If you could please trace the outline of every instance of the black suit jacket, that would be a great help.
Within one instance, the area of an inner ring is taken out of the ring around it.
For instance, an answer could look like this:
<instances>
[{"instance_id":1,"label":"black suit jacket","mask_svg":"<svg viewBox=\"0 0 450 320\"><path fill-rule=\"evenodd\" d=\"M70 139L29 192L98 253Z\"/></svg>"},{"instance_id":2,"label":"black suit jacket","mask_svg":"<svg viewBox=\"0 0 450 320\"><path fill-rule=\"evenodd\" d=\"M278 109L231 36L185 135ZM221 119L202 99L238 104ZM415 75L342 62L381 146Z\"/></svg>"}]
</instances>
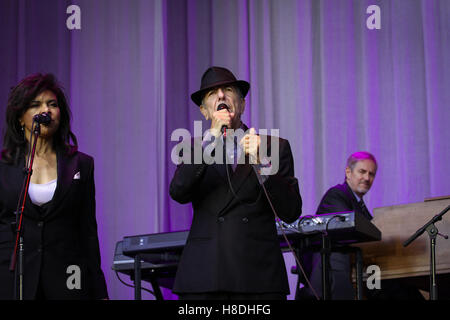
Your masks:
<instances>
[{"instance_id":1,"label":"black suit jacket","mask_svg":"<svg viewBox=\"0 0 450 320\"><path fill-rule=\"evenodd\" d=\"M331 188L326 192L321 201L315 214L321 214L338 212L349 211L354 211L365 216L365 217L369 219L373 219L367 208L363 209L358 202L357 199L350 188L346 182L342 183L344 184L339 184Z\"/></svg>"},{"instance_id":2,"label":"black suit jacket","mask_svg":"<svg viewBox=\"0 0 450 320\"><path fill-rule=\"evenodd\" d=\"M266 198L252 166L248 164L239 164L231 178L232 186L240 200L236 199L230 191L224 164L181 164L177 168L170 185L170 194L173 199L181 203L192 203L194 213L190 233L179 264L173 291L177 293L210 292L216 291L258 293L288 293L289 289L285 266L277 237L274 215ZM280 164L278 173L270 176L264 183L279 217L286 222L293 222L301 213L302 202L297 181L294 175L294 165L290 146L287 140L279 139ZM241 202L255 202L252 206Z\"/></svg>"},{"instance_id":3,"label":"black suit jacket","mask_svg":"<svg viewBox=\"0 0 450 320\"><path fill-rule=\"evenodd\" d=\"M47 210L42 210L33 204L28 196L26 200L23 219L24 243L24 299L31 299L35 297L39 282L48 299L98 299L107 298L106 284L103 273L100 267L100 256L95 209L94 162L92 157L80 152L73 152L69 154L58 152L57 157L57 185L53 198L50 203L46 204ZM23 172L24 160L16 166L0 162L0 284L0 299L8 299L13 298L14 273L8 270L15 239L10 226L15 220L15 212L24 176ZM67 268L72 265L80 268L81 289L68 289L67 282L70 276L74 274Z\"/></svg>"}]
</instances>

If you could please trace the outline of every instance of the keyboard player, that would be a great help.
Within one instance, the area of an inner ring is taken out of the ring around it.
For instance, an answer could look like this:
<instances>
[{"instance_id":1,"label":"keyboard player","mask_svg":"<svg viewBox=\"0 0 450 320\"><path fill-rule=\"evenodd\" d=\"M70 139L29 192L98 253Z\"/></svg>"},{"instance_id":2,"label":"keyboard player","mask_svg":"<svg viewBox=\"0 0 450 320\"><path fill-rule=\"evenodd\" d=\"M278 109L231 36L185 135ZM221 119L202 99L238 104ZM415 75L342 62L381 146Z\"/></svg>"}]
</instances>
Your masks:
<instances>
[{"instance_id":1,"label":"keyboard player","mask_svg":"<svg viewBox=\"0 0 450 320\"><path fill-rule=\"evenodd\" d=\"M343 184L339 184L331 188L326 192L321 201L316 212L317 215L321 214L348 211L353 211L363 215L371 221L372 217L363 200L364 195L369 191L374 181L377 170L377 162L374 156L368 152L361 151L354 153L348 158L345 170L345 180ZM351 263L349 254L334 252L330 255L330 271L329 275L330 287L330 295L333 300L349 300L354 299L354 291L351 279ZM310 278L311 284L319 296L322 296L322 280L321 275L322 269L320 253L313 254L305 254L303 258L308 273ZM303 287L297 294L297 299L312 299L313 295L309 288Z\"/></svg>"}]
</instances>

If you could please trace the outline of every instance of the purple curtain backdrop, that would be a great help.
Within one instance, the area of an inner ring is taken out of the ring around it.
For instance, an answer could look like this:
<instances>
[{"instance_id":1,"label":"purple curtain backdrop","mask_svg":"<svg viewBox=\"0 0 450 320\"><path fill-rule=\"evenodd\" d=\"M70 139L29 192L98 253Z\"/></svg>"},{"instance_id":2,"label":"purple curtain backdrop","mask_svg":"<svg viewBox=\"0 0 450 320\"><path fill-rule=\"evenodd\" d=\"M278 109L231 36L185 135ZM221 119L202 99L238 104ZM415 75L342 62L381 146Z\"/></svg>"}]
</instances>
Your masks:
<instances>
[{"instance_id":1,"label":"purple curtain backdrop","mask_svg":"<svg viewBox=\"0 0 450 320\"><path fill-rule=\"evenodd\" d=\"M169 138L176 128L186 128L192 132L194 121L202 118L198 109L190 100L189 95L198 89L202 73L212 64L230 68L238 77L251 83L244 121L257 129L279 128L281 136L290 140L295 160L295 169L304 203L304 214L313 214L327 188L343 181L345 162L350 153L360 150L370 151L378 158L379 168L375 182L366 199L369 208L423 201L425 197L450 195L450 129L450 1L417 0L300 1L240 0L132 0L1 0L0 5L0 72L0 130L4 130L4 116L9 88L31 72L53 72L65 87L73 113L73 129L79 140L80 150L92 155L96 162L97 215L103 266L111 299L131 299L134 291L120 283L111 269L115 243L128 235L189 229L192 213L191 206L176 204L168 195L168 187L175 168L170 156L175 143ZM66 8L73 3L81 8L81 30L68 30ZM370 30L366 27L367 7L374 4L380 7L381 29ZM294 263L292 257L285 253L288 270ZM165 289L165 298L177 298ZM291 289L295 284L295 277L290 275ZM207 130L207 122L203 121L203 130Z\"/></svg>"}]
</instances>

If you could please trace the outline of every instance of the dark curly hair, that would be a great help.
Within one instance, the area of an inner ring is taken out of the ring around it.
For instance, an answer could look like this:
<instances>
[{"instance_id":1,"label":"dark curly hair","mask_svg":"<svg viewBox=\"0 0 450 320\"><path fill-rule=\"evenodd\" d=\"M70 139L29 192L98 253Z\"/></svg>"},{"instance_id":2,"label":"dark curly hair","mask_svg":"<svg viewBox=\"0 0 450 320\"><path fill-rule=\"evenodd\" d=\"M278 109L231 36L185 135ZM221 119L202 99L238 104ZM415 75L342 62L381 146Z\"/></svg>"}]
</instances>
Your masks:
<instances>
[{"instance_id":1,"label":"dark curly hair","mask_svg":"<svg viewBox=\"0 0 450 320\"><path fill-rule=\"evenodd\" d=\"M43 92L48 90L56 94L58 106L60 110L60 124L57 131L53 137L53 146L54 150L70 153L77 149L77 140L70 127L71 113L69 106L62 87L53 74L45 74L37 73L28 76L21 81L10 91L6 113L6 129L4 137L2 155L2 161L9 163L17 163L21 156L24 156L28 147L28 142L25 138L19 120L30 107L31 101L37 96ZM69 144L72 139L73 145Z\"/></svg>"}]
</instances>

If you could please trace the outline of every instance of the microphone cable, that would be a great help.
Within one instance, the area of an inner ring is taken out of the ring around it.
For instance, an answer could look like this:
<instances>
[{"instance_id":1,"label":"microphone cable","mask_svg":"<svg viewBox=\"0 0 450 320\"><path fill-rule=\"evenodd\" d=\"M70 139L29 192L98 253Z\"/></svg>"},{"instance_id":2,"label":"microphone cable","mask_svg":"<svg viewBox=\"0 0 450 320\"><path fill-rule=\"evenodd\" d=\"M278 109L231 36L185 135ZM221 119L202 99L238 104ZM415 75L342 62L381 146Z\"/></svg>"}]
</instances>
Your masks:
<instances>
[{"instance_id":1,"label":"microphone cable","mask_svg":"<svg viewBox=\"0 0 450 320\"><path fill-rule=\"evenodd\" d=\"M310 282L298 257L295 251L287 237L284 230L284 226L280 223L279 222L281 232L282 232L283 237L287 244L290 251L294 257L295 260L297 264L300 268L303 275L309 287L317 300L321 300L320 299L317 293ZM271 208L277 221L281 221L271 201L267 191L264 185L264 183L261 184L261 185ZM259 175L259 172L255 174Z\"/></svg>"},{"instance_id":2,"label":"microphone cable","mask_svg":"<svg viewBox=\"0 0 450 320\"><path fill-rule=\"evenodd\" d=\"M225 167L227 175L227 178L230 190L235 198L242 204L249 206L251 206L256 205L260 198L262 193L260 188L258 194L258 195L255 201L253 202L247 202L239 198L236 193L232 185L231 180L229 169L229 165L225 163ZM224 146L224 152L226 152L225 149L225 143Z\"/></svg>"},{"instance_id":3,"label":"microphone cable","mask_svg":"<svg viewBox=\"0 0 450 320\"><path fill-rule=\"evenodd\" d=\"M324 232L326 237L327 235L328 237L328 230L329 224L332 220L336 218L340 220L339 221L343 222L344 220L345 222L345 217L341 215L335 215L329 219L326 224L325 232Z\"/></svg>"},{"instance_id":4,"label":"microphone cable","mask_svg":"<svg viewBox=\"0 0 450 320\"><path fill-rule=\"evenodd\" d=\"M118 271L115 271L115 273L119 281L123 284L128 287L135 288L135 286L131 284L125 283L127 282L123 281L119 275ZM155 297L156 299L156 297L155 293L151 290L147 288L143 287L141 287L141 289L149 293Z\"/></svg>"},{"instance_id":5,"label":"microphone cable","mask_svg":"<svg viewBox=\"0 0 450 320\"><path fill-rule=\"evenodd\" d=\"M289 250L292 254L297 264L300 268L303 275L309 287L317 300L321 300L320 299L317 293L314 289L307 276L302 265L285 233L283 223L279 223L282 235L288 246ZM238 197L232 186L231 181L228 165L225 163L228 181L229 186L230 190L235 198L242 204L249 205L255 205L259 200L261 196L261 188L259 191L257 199L253 203L249 203L242 200ZM259 183L262 188L268 201L277 222L283 221L279 217L271 201L267 191L265 187L264 183ZM256 171L258 170L253 170L257 176L259 182L261 175ZM225 142L223 147L226 157L226 146ZM252 164L252 169L254 168Z\"/></svg>"}]
</instances>

